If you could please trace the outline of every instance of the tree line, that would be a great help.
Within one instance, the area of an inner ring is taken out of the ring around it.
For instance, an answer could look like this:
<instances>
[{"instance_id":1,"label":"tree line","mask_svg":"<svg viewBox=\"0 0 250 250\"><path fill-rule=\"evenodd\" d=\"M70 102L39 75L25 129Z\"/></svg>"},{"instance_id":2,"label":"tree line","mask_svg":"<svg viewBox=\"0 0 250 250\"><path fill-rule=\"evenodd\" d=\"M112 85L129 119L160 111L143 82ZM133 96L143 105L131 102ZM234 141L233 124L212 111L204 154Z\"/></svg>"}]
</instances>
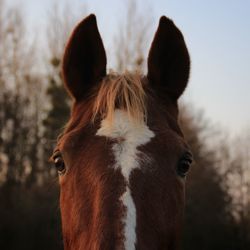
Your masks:
<instances>
[{"instance_id":1,"label":"tree line","mask_svg":"<svg viewBox=\"0 0 250 250\"><path fill-rule=\"evenodd\" d=\"M41 63L42 52L39 48L40 44L30 40L23 12L17 7L9 7L4 0L0 0L0 158L0 249L63 249L61 235L59 203L59 190L57 182L57 174L48 161L58 136L62 131L70 112L70 100L64 90L61 75L61 59L66 39L77 18L77 14L70 12L69 6L54 6L47 19L46 42L46 57ZM202 114L191 106L183 103L180 110L180 122L187 140L192 149L195 161L187 179L186 204L182 249L213 250L219 249L236 250L250 249L250 201L249 197L250 185L250 130L245 130L239 138L231 139L222 131L209 124ZM126 20L120 23L120 28L114 36L115 70L119 72L126 69L143 71L145 63L145 42L148 38L149 17L141 14L134 1L128 1ZM82 10L86 13L86 8Z\"/></svg>"}]
</instances>

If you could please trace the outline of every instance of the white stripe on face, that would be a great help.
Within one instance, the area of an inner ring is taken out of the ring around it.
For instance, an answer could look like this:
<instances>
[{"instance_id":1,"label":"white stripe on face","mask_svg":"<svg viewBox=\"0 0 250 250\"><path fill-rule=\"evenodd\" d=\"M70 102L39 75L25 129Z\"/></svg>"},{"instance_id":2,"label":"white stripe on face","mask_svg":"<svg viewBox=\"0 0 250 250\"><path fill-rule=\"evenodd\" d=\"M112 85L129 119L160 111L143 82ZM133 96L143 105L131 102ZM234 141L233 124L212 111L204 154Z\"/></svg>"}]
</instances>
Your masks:
<instances>
[{"instance_id":1,"label":"white stripe on face","mask_svg":"<svg viewBox=\"0 0 250 250\"><path fill-rule=\"evenodd\" d=\"M113 151L115 159L115 164L113 167L117 169L121 169L122 175L124 176L126 183L126 189L122 196L121 195L121 200L126 209L126 213L125 218L123 218L124 225L124 229L125 243L124 241L125 250L134 250L136 241L136 209L131 193L129 179L131 173L133 169L140 168L137 156L139 152L137 149L138 146L144 145L148 143L155 134L148 128L146 124L138 124L134 122L130 119L125 111L119 110L115 110L113 119L112 123L104 119L101 123L101 128L97 131L96 135L100 136L104 136L113 139L117 139L118 142L113 145Z\"/></svg>"}]
</instances>

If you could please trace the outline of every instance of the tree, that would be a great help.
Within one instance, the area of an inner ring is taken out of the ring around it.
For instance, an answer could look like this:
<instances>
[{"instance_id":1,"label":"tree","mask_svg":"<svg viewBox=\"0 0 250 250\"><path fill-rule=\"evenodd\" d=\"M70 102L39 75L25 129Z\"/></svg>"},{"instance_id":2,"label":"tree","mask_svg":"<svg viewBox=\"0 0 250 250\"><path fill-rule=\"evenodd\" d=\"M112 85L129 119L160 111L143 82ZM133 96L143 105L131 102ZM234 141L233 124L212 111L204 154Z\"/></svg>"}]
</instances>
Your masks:
<instances>
[{"instance_id":1,"label":"tree","mask_svg":"<svg viewBox=\"0 0 250 250\"><path fill-rule=\"evenodd\" d=\"M27 171L30 166L29 158L30 150L33 150L37 142L34 142L34 131L30 128L32 123L36 121L34 114L35 112L32 103L33 96L30 95L30 84L33 79L32 68L33 55L34 55L32 46L27 48L27 42L24 35L25 33L25 28L24 21L22 17L22 13L18 9L5 7L3 0L1 4L2 9L0 21L0 35L1 39L0 60L1 69L0 76L1 91L0 98L1 108L0 112L1 120L0 129L1 143L0 147L3 155L5 155L8 159L8 167L6 173L6 185L8 185L24 181L27 176Z\"/></svg>"},{"instance_id":2,"label":"tree","mask_svg":"<svg viewBox=\"0 0 250 250\"><path fill-rule=\"evenodd\" d=\"M207 135L212 136L213 129L207 125L208 123L202 116L200 113L196 114L186 107L182 107L180 114L180 122L187 141L191 148L194 156L194 163L190 172L187 178L186 189L186 205L184 229L183 249L205 249L229 249L236 249L235 245L237 241L234 235L234 221L230 210L231 204L231 198L224 186L225 178L218 170L219 166L218 165L217 151L219 148L214 145L212 149L207 142L208 140Z\"/></svg>"},{"instance_id":3,"label":"tree","mask_svg":"<svg viewBox=\"0 0 250 250\"><path fill-rule=\"evenodd\" d=\"M128 0L124 2L127 4L125 7L126 8L125 21L120 23L117 33L114 38L115 63L115 67L118 72L122 73L127 70L138 71L143 72L145 65L145 51L147 47L150 32L151 28L152 18L149 13L152 12L152 8L148 7L151 11L151 12L146 10L148 14L145 18L145 9L141 12L138 7L138 3L132 0Z\"/></svg>"},{"instance_id":4,"label":"tree","mask_svg":"<svg viewBox=\"0 0 250 250\"><path fill-rule=\"evenodd\" d=\"M250 146L249 142L250 136L250 132L249 128L245 130L242 130L242 134L233 139L229 139L228 140L229 136L225 136L220 139L219 143L218 158L220 159L219 163L221 168L220 169L221 174L223 175L225 180L224 184L231 198L231 205L230 210L233 216L235 223L235 237L237 241L237 249L248 249L250 246L250 197L249 195L250 191Z\"/></svg>"}]
</instances>

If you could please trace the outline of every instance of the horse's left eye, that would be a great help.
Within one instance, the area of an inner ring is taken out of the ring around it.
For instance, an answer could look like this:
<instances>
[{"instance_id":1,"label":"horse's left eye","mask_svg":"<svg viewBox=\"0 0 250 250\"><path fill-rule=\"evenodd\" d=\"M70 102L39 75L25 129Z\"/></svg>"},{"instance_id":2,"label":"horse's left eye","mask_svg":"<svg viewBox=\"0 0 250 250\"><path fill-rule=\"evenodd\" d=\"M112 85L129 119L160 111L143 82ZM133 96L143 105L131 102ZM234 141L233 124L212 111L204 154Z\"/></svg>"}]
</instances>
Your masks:
<instances>
[{"instance_id":1,"label":"horse's left eye","mask_svg":"<svg viewBox=\"0 0 250 250\"><path fill-rule=\"evenodd\" d=\"M187 174L188 170L189 170L192 163L192 154L190 152L186 152L180 160L177 167L177 172L180 177L185 177Z\"/></svg>"},{"instance_id":2,"label":"horse's left eye","mask_svg":"<svg viewBox=\"0 0 250 250\"><path fill-rule=\"evenodd\" d=\"M57 153L57 155L56 153L53 157L53 161L56 168L59 174L64 174L66 169L65 166L64 161L62 157L62 155Z\"/></svg>"}]
</instances>

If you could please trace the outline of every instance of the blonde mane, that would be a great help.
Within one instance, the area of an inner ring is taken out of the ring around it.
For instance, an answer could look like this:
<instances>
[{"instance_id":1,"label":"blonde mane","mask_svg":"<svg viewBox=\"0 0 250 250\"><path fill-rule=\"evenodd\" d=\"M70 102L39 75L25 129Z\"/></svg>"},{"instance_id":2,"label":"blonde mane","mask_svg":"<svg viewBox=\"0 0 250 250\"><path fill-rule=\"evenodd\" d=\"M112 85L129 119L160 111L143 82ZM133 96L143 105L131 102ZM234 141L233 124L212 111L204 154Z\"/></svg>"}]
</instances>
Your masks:
<instances>
[{"instance_id":1,"label":"blonde mane","mask_svg":"<svg viewBox=\"0 0 250 250\"><path fill-rule=\"evenodd\" d=\"M97 115L101 115L101 118L105 118L110 122L112 122L115 109L119 109L124 110L127 112L129 119L130 119L137 123L143 123L146 119L146 96L141 79L143 79L139 73L135 73L127 72L121 75L112 72L112 73L106 76L102 81L95 100L93 108L93 120L96 120Z\"/></svg>"}]
</instances>

